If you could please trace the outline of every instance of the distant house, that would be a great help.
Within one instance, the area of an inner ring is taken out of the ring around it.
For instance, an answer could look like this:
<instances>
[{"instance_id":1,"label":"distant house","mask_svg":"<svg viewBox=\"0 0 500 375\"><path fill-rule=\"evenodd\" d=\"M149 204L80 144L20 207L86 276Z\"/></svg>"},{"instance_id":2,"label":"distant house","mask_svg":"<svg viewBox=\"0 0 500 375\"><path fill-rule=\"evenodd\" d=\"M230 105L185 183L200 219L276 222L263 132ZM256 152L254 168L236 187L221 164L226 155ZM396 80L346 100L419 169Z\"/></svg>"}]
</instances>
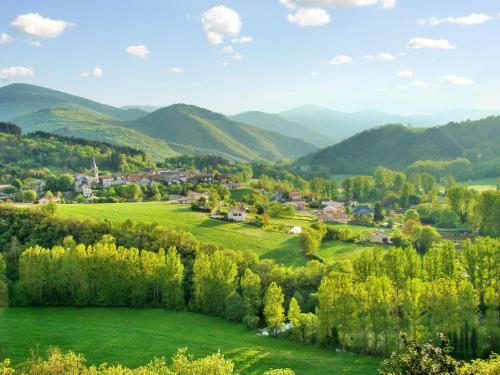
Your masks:
<instances>
[{"instance_id":1,"label":"distant house","mask_svg":"<svg viewBox=\"0 0 500 375\"><path fill-rule=\"evenodd\" d=\"M305 200L295 200L297 201L285 202L284 205L287 206L292 206L297 210L303 210L306 208L306 204L307 204Z\"/></svg>"},{"instance_id":2,"label":"distant house","mask_svg":"<svg viewBox=\"0 0 500 375\"><path fill-rule=\"evenodd\" d=\"M324 206L328 207L332 207L340 210L341 208L345 213L345 204L342 202L330 200L326 200L328 201L323 201L320 203Z\"/></svg>"},{"instance_id":3,"label":"distant house","mask_svg":"<svg viewBox=\"0 0 500 375\"><path fill-rule=\"evenodd\" d=\"M373 217L374 215L374 211L368 206L364 205L360 205L354 207L352 212L355 217L369 216Z\"/></svg>"},{"instance_id":4,"label":"distant house","mask_svg":"<svg viewBox=\"0 0 500 375\"><path fill-rule=\"evenodd\" d=\"M223 185L229 190L233 190L240 189L242 188L242 184L240 183L234 182L230 182Z\"/></svg>"},{"instance_id":5,"label":"distant house","mask_svg":"<svg viewBox=\"0 0 500 375\"><path fill-rule=\"evenodd\" d=\"M301 201L302 199L301 193L296 191L294 191L289 193L289 199L292 201Z\"/></svg>"},{"instance_id":6,"label":"distant house","mask_svg":"<svg viewBox=\"0 0 500 375\"><path fill-rule=\"evenodd\" d=\"M183 204L190 204L198 200L203 197L205 197L207 200L210 195L210 193L206 192L207 193L202 193L190 192L187 196L183 197L177 199L176 203Z\"/></svg>"},{"instance_id":7,"label":"distant house","mask_svg":"<svg viewBox=\"0 0 500 375\"><path fill-rule=\"evenodd\" d=\"M233 207L228 211L227 216L228 221L243 222L246 220L246 209L242 207Z\"/></svg>"},{"instance_id":8,"label":"distant house","mask_svg":"<svg viewBox=\"0 0 500 375\"><path fill-rule=\"evenodd\" d=\"M82 196L83 194L84 198L88 198L86 199L93 197L93 192L91 188L89 186L85 185L82 189Z\"/></svg>"},{"instance_id":9,"label":"distant house","mask_svg":"<svg viewBox=\"0 0 500 375\"><path fill-rule=\"evenodd\" d=\"M57 203L61 202L60 201L59 197L55 196L50 198L45 196L45 197L42 198L38 200L38 204L43 205L45 205L52 201L52 202Z\"/></svg>"},{"instance_id":10,"label":"distant house","mask_svg":"<svg viewBox=\"0 0 500 375\"><path fill-rule=\"evenodd\" d=\"M189 177L188 177L187 181L192 184L196 185L200 183L209 184L214 182L215 176L213 173L198 173L194 175Z\"/></svg>"},{"instance_id":11,"label":"distant house","mask_svg":"<svg viewBox=\"0 0 500 375\"><path fill-rule=\"evenodd\" d=\"M186 183L188 179L187 175L181 172L176 170L171 170L173 171L161 171L160 173L160 177L161 181L167 184L167 185L178 184L178 185Z\"/></svg>"},{"instance_id":12,"label":"distant house","mask_svg":"<svg viewBox=\"0 0 500 375\"><path fill-rule=\"evenodd\" d=\"M290 234L300 234L302 232L302 228L299 226L294 226L287 232Z\"/></svg>"},{"instance_id":13,"label":"distant house","mask_svg":"<svg viewBox=\"0 0 500 375\"><path fill-rule=\"evenodd\" d=\"M387 233L382 230L376 230L371 233L371 234L369 238L369 241L373 243L388 244L392 243L390 237Z\"/></svg>"},{"instance_id":14,"label":"distant house","mask_svg":"<svg viewBox=\"0 0 500 375\"><path fill-rule=\"evenodd\" d=\"M321 220L326 223L331 222L345 224L347 224L349 220L349 216L346 212L344 204L343 206L328 206L324 208L320 217Z\"/></svg>"}]
</instances>

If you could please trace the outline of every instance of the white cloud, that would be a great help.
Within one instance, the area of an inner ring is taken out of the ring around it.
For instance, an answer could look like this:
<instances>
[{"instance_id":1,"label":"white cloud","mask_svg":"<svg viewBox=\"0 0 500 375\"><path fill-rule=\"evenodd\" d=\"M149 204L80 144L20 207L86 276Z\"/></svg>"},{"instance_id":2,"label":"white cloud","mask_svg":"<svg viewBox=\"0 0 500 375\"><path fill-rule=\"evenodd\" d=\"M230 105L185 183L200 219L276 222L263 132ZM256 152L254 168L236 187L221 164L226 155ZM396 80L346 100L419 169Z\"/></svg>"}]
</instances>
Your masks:
<instances>
[{"instance_id":1,"label":"white cloud","mask_svg":"<svg viewBox=\"0 0 500 375\"><path fill-rule=\"evenodd\" d=\"M383 0L382 3L382 5L383 9L390 10L395 8L397 3L397 1L395 0Z\"/></svg>"},{"instance_id":2,"label":"white cloud","mask_svg":"<svg viewBox=\"0 0 500 375\"><path fill-rule=\"evenodd\" d=\"M442 49L449 50L457 48L450 44L447 40L443 39L436 39L418 38L414 38L409 41L407 46L412 49L421 49L425 48L434 49Z\"/></svg>"},{"instance_id":3,"label":"white cloud","mask_svg":"<svg viewBox=\"0 0 500 375\"><path fill-rule=\"evenodd\" d=\"M409 89L409 87L405 85L401 84L399 84L396 86L398 89L405 90Z\"/></svg>"},{"instance_id":4,"label":"white cloud","mask_svg":"<svg viewBox=\"0 0 500 375\"><path fill-rule=\"evenodd\" d=\"M42 47L42 43L38 40L28 40L27 43L32 46L37 47Z\"/></svg>"},{"instance_id":5,"label":"white cloud","mask_svg":"<svg viewBox=\"0 0 500 375\"><path fill-rule=\"evenodd\" d=\"M236 53L231 57L236 60L240 60L243 59L243 55L240 54L240 53Z\"/></svg>"},{"instance_id":6,"label":"white cloud","mask_svg":"<svg viewBox=\"0 0 500 375\"><path fill-rule=\"evenodd\" d=\"M426 25L437 26L443 24L454 24L463 26L483 24L495 18L482 13L473 13L467 16L457 17L450 17L442 18L432 17L428 19L421 19L416 21L421 25Z\"/></svg>"},{"instance_id":7,"label":"white cloud","mask_svg":"<svg viewBox=\"0 0 500 375\"><path fill-rule=\"evenodd\" d=\"M445 75L441 77L441 82L448 84L457 85L461 86L470 85L474 84L474 81L470 79L463 76L459 76L450 74L449 75Z\"/></svg>"},{"instance_id":8,"label":"white cloud","mask_svg":"<svg viewBox=\"0 0 500 375\"><path fill-rule=\"evenodd\" d=\"M391 61L396 59L396 56L393 55L389 53L381 53L377 55L370 55L372 54L366 55L363 58L370 61L376 61L374 60L381 61Z\"/></svg>"},{"instance_id":9,"label":"white cloud","mask_svg":"<svg viewBox=\"0 0 500 375\"><path fill-rule=\"evenodd\" d=\"M418 80L413 80L410 84L415 87L427 87L428 85L428 84L422 81Z\"/></svg>"},{"instance_id":10,"label":"white cloud","mask_svg":"<svg viewBox=\"0 0 500 375\"><path fill-rule=\"evenodd\" d=\"M228 62L225 61L220 64L224 67L227 67L229 65Z\"/></svg>"},{"instance_id":11,"label":"white cloud","mask_svg":"<svg viewBox=\"0 0 500 375\"><path fill-rule=\"evenodd\" d=\"M172 67L169 71L170 74L181 74L183 73L183 69L182 69L178 67Z\"/></svg>"},{"instance_id":12,"label":"white cloud","mask_svg":"<svg viewBox=\"0 0 500 375\"><path fill-rule=\"evenodd\" d=\"M357 7L369 6L374 5L378 3L384 3L388 0L280 0L280 3L286 6L291 9L300 8L326 7L350 6Z\"/></svg>"},{"instance_id":13,"label":"white cloud","mask_svg":"<svg viewBox=\"0 0 500 375\"><path fill-rule=\"evenodd\" d=\"M103 72L101 68L97 67L94 67L91 71L87 72L83 72L82 75L83 77L87 77L100 78L103 76Z\"/></svg>"},{"instance_id":14,"label":"white cloud","mask_svg":"<svg viewBox=\"0 0 500 375\"><path fill-rule=\"evenodd\" d=\"M310 8L308 9L300 9L294 14L288 14L287 18L289 22L294 23L301 27L308 27L321 26L330 23L330 17L329 13L322 9L318 8Z\"/></svg>"},{"instance_id":15,"label":"white cloud","mask_svg":"<svg viewBox=\"0 0 500 375\"><path fill-rule=\"evenodd\" d=\"M9 35L5 33L1 33L0 36L0 44L5 44L9 43L13 41L13 38Z\"/></svg>"},{"instance_id":16,"label":"white cloud","mask_svg":"<svg viewBox=\"0 0 500 375\"><path fill-rule=\"evenodd\" d=\"M311 71L309 74L312 76L317 76L320 74L316 71Z\"/></svg>"},{"instance_id":17,"label":"white cloud","mask_svg":"<svg viewBox=\"0 0 500 375\"><path fill-rule=\"evenodd\" d=\"M381 61L392 61L396 59L397 58L393 55L389 53L382 53L376 56L376 60Z\"/></svg>"},{"instance_id":18,"label":"white cloud","mask_svg":"<svg viewBox=\"0 0 500 375\"><path fill-rule=\"evenodd\" d=\"M252 37L246 36L242 36L238 38L233 38L231 41L232 43L237 44L247 44L252 43L253 39Z\"/></svg>"},{"instance_id":19,"label":"white cloud","mask_svg":"<svg viewBox=\"0 0 500 375\"><path fill-rule=\"evenodd\" d=\"M394 8L397 4L397 0L279 0L280 3L290 9L304 8L327 7L358 7L371 6L376 4L380 4L383 9L389 10Z\"/></svg>"},{"instance_id":20,"label":"white cloud","mask_svg":"<svg viewBox=\"0 0 500 375\"><path fill-rule=\"evenodd\" d=\"M344 55L340 55L336 57L331 59L329 62L330 65L340 65L349 64L352 62L352 58L349 56Z\"/></svg>"},{"instance_id":21,"label":"white cloud","mask_svg":"<svg viewBox=\"0 0 500 375\"><path fill-rule=\"evenodd\" d=\"M231 37L236 37L241 32L242 22L238 13L231 9L222 5L212 7L212 8L202 14L201 21L208 41L213 44L221 44L226 36Z\"/></svg>"},{"instance_id":22,"label":"white cloud","mask_svg":"<svg viewBox=\"0 0 500 375\"><path fill-rule=\"evenodd\" d=\"M400 78L408 79L413 77L413 72L408 70L404 71L402 71L398 72L397 76Z\"/></svg>"},{"instance_id":23,"label":"white cloud","mask_svg":"<svg viewBox=\"0 0 500 375\"><path fill-rule=\"evenodd\" d=\"M14 29L25 34L36 37L45 38L55 38L62 34L66 28L74 25L70 22L59 20L55 20L43 17L37 13L28 13L17 17L11 24Z\"/></svg>"},{"instance_id":24,"label":"white cloud","mask_svg":"<svg viewBox=\"0 0 500 375\"><path fill-rule=\"evenodd\" d=\"M222 51L220 52L223 54L233 54L235 52L233 47L229 45L230 46L227 46L223 47Z\"/></svg>"},{"instance_id":25,"label":"white cloud","mask_svg":"<svg viewBox=\"0 0 500 375\"><path fill-rule=\"evenodd\" d=\"M0 80L8 80L16 78L28 77L32 77L34 76L34 72L33 68L20 66L13 66L6 68L0 69Z\"/></svg>"},{"instance_id":26,"label":"white cloud","mask_svg":"<svg viewBox=\"0 0 500 375\"><path fill-rule=\"evenodd\" d=\"M149 52L147 46L143 45L130 45L132 46L128 46L125 50L126 53L140 58L145 58L148 56Z\"/></svg>"}]
</instances>

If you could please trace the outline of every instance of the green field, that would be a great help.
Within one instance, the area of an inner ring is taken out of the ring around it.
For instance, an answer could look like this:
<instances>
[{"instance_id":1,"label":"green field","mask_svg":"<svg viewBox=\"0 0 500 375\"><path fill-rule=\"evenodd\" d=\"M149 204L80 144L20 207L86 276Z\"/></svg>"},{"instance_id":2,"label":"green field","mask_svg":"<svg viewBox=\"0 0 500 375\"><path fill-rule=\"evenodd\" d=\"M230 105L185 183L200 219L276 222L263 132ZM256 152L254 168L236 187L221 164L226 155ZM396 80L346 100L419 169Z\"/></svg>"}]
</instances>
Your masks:
<instances>
[{"instance_id":1,"label":"green field","mask_svg":"<svg viewBox=\"0 0 500 375\"><path fill-rule=\"evenodd\" d=\"M192 354L203 357L220 349L223 354L235 362L236 370L242 374L262 374L265 369L286 367L291 368L298 374L375 374L379 363L379 358L343 353L336 353L315 347L301 345L282 338L258 337L254 331L249 331L241 324L203 315L184 312L173 312L157 309L102 308L11 308L0 311L0 360L8 356L17 364L21 363L31 356L32 351L36 354L45 355L49 347L57 346L64 350L71 350L84 354L90 364L106 363L122 363L130 367L135 367L146 363L154 357L170 356L180 347L187 347Z\"/></svg>"},{"instance_id":2,"label":"green field","mask_svg":"<svg viewBox=\"0 0 500 375\"><path fill-rule=\"evenodd\" d=\"M458 182L471 188L480 192L488 190L496 190L497 184L497 178L485 178L481 179L463 181Z\"/></svg>"},{"instance_id":3,"label":"green field","mask_svg":"<svg viewBox=\"0 0 500 375\"><path fill-rule=\"evenodd\" d=\"M288 229L295 225L306 227L312 223L312 216L304 214L299 214L291 218L273 219L274 225L269 228L262 229L243 223L232 223L210 219L206 213L193 212L189 206L172 204L163 202L145 202L143 203L92 204L71 204L58 206L58 215L66 217L96 218L101 220L106 219L113 221L124 221L128 219L141 222L155 222L192 233L200 241L206 243L216 243L224 247L237 250L251 250L263 258L275 259L277 262L288 265L303 265L308 261L301 253L299 246L298 235L287 234ZM351 259L353 255L371 245L348 244L335 241L329 241L322 244L320 254L327 260L340 260ZM346 226L354 230L367 230L365 228ZM278 225L282 223L285 227L280 229Z\"/></svg>"}]
</instances>

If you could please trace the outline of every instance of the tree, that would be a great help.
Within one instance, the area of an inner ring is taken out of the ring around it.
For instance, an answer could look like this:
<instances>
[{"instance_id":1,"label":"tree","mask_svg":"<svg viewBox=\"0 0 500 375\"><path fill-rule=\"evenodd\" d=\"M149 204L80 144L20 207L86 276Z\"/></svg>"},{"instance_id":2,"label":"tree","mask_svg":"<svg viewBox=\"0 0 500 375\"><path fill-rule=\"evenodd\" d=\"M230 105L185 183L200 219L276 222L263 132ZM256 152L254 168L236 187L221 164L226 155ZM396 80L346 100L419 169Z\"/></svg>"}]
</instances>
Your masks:
<instances>
[{"instance_id":1,"label":"tree","mask_svg":"<svg viewBox=\"0 0 500 375\"><path fill-rule=\"evenodd\" d=\"M433 246L433 244L440 240L441 236L434 227L428 226L417 226L415 233L414 240L416 248L421 252L425 252Z\"/></svg>"},{"instance_id":2,"label":"tree","mask_svg":"<svg viewBox=\"0 0 500 375\"><path fill-rule=\"evenodd\" d=\"M240 287L244 303L248 306L249 310L248 313L257 314L261 304L261 281L259 275L253 272L250 268L246 268L244 274L240 280Z\"/></svg>"},{"instance_id":3,"label":"tree","mask_svg":"<svg viewBox=\"0 0 500 375\"><path fill-rule=\"evenodd\" d=\"M411 209L407 211L405 215L405 221L411 220L419 222L420 220L420 216L416 210L412 209Z\"/></svg>"},{"instance_id":4,"label":"tree","mask_svg":"<svg viewBox=\"0 0 500 375\"><path fill-rule=\"evenodd\" d=\"M321 238L319 232L314 230L315 229L307 228L300 234L299 241L300 245L305 256L310 257L314 257L318 255L319 248L321 243Z\"/></svg>"},{"instance_id":5,"label":"tree","mask_svg":"<svg viewBox=\"0 0 500 375\"><path fill-rule=\"evenodd\" d=\"M2 253L0 253L0 308L9 306L8 305L8 286L7 271L6 264L2 255Z\"/></svg>"},{"instance_id":6,"label":"tree","mask_svg":"<svg viewBox=\"0 0 500 375\"><path fill-rule=\"evenodd\" d=\"M454 185L446 190L446 198L448 202L452 208L460 218L462 223L466 222L470 207L473 200L475 196L475 190L474 190L462 185Z\"/></svg>"},{"instance_id":7,"label":"tree","mask_svg":"<svg viewBox=\"0 0 500 375\"><path fill-rule=\"evenodd\" d=\"M412 339L419 341L424 332L424 312L426 307L424 302L425 292L425 284L419 279L411 279L406 282L405 288L403 294L403 302L402 306L403 318L403 329L407 331Z\"/></svg>"},{"instance_id":8,"label":"tree","mask_svg":"<svg viewBox=\"0 0 500 375\"><path fill-rule=\"evenodd\" d=\"M158 254L160 258L164 258L164 267L160 268L159 278L161 285L161 290L163 298L163 304L168 309L181 309L185 306L184 297L184 288L183 284L184 278L184 267L180 256L175 247L171 247L165 255L161 248Z\"/></svg>"},{"instance_id":9,"label":"tree","mask_svg":"<svg viewBox=\"0 0 500 375\"><path fill-rule=\"evenodd\" d=\"M374 220L378 222L383 220L384 218L383 212L382 211L382 207L381 203L377 201L374 206Z\"/></svg>"},{"instance_id":10,"label":"tree","mask_svg":"<svg viewBox=\"0 0 500 375\"><path fill-rule=\"evenodd\" d=\"M417 344L416 340L407 338L405 334L401 334L401 338L404 346L403 350L398 353L393 353L390 359L384 360L379 370L379 375L405 375L409 374L420 375L428 375L457 374L459 363L451 357L452 349L448 340L443 334L439 335L436 343L430 341L426 344L422 345Z\"/></svg>"},{"instance_id":11,"label":"tree","mask_svg":"<svg viewBox=\"0 0 500 375\"><path fill-rule=\"evenodd\" d=\"M36 191L32 190L25 190L23 194L23 200L26 202L31 202L35 201L38 197Z\"/></svg>"},{"instance_id":12,"label":"tree","mask_svg":"<svg viewBox=\"0 0 500 375\"><path fill-rule=\"evenodd\" d=\"M283 307L284 297L283 293L282 288L278 286L275 282L272 282L267 289L264 296L264 309L263 313L267 325L270 329L270 333L276 337L279 333L281 328L284 322L284 314L285 312Z\"/></svg>"}]
</instances>

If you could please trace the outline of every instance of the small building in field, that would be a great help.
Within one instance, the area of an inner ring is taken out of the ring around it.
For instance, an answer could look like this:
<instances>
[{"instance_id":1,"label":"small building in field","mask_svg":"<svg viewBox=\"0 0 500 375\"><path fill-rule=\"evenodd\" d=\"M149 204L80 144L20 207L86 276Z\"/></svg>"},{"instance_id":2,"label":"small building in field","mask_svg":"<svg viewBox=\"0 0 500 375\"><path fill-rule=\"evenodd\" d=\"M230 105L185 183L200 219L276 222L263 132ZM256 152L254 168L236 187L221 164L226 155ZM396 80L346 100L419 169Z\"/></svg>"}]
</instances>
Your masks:
<instances>
[{"instance_id":1,"label":"small building in field","mask_svg":"<svg viewBox=\"0 0 500 375\"><path fill-rule=\"evenodd\" d=\"M369 241L373 243L385 244L389 244L392 243L390 237L385 231L381 230L376 230L371 233L371 234L369 238Z\"/></svg>"},{"instance_id":2,"label":"small building in field","mask_svg":"<svg viewBox=\"0 0 500 375\"><path fill-rule=\"evenodd\" d=\"M306 209L307 203L305 200L295 200L297 201L285 202L284 205L287 206L292 206L297 210L301 211Z\"/></svg>"},{"instance_id":3,"label":"small building in field","mask_svg":"<svg viewBox=\"0 0 500 375\"><path fill-rule=\"evenodd\" d=\"M235 190L240 189L242 188L242 184L237 182L230 182L223 185L229 190Z\"/></svg>"},{"instance_id":4,"label":"small building in field","mask_svg":"<svg viewBox=\"0 0 500 375\"><path fill-rule=\"evenodd\" d=\"M301 193L297 191L294 191L289 193L289 199L292 201L301 201L302 199Z\"/></svg>"},{"instance_id":5,"label":"small building in field","mask_svg":"<svg viewBox=\"0 0 500 375\"><path fill-rule=\"evenodd\" d=\"M294 226L287 232L290 234L300 234L302 232L302 228L299 226Z\"/></svg>"},{"instance_id":6,"label":"small building in field","mask_svg":"<svg viewBox=\"0 0 500 375\"><path fill-rule=\"evenodd\" d=\"M228 221L243 222L246 220L246 209L242 207L233 207L228 211L227 216Z\"/></svg>"}]
</instances>

